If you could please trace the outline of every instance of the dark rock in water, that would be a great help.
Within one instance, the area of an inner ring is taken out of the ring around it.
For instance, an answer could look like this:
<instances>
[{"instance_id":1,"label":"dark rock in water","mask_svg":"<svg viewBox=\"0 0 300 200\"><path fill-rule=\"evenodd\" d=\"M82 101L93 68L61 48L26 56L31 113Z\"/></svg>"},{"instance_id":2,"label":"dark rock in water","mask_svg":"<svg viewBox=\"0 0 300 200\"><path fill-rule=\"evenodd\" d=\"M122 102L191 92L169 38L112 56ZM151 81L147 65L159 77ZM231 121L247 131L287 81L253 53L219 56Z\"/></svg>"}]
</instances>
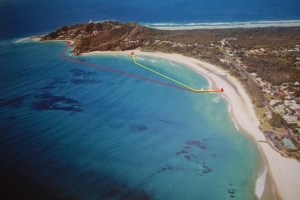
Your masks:
<instances>
[{"instance_id":1,"label":"dark rock in water","mask_svg":"<svg viewBox=\"0 0 300 200\"><path fill-rule=\"evenodd\" d=\"M189 145L194 145L201 149L206 149L208 148L199 141L186 141L186 144Z\"/></svg>"},{"instance_id":2,"label":"dark rock in water","mask_svg":"<svg viewBox=\"0 0 300 200\"><path fill-rule=\"evenodd\" d=\"M233 194L235 193L235 190L233 189L229 190L231 189L228 189L228 193Z\"/></svg>"},{"instance_id":3,"label":"dark rock in water","mask_svg":"<svg viewBox=\"0 0 300 200\"><path fill-rule=\"evenodd\" d=\"M203 172L204 174L212 172L212 169L210 168L206 168L202 170L202 174Z\"/></svg>"},{"instance_id":4,"label":"dark rock in water","mask_svg":"<svg viewBox=\"0 0 300 200\"><path fill-rule=\"evenodd\" d=\"M184 149L179 152L176 152L176 155L179 155L189 153L189 151L188 151Z\"/></svg>"},{"instance_id":5,"label":"dark rock in water","mask_svg":"<svg viewBox=\"0 0 300 200\"><path fill-rule=\"evenodd\" d=\"M38 88L44 90L48 90L56 88L57 86L52 85L49 85L45 86L41 88Z\"/></svg>"},{"instance_id":6,"label":"dark rock in water","mask_svg":"<svg viewBox=\"0 0 300 200\"><path fill-rule=\"evenodd\" d=\"M116 194L117 195L120 191L120 189L118 188L111 188L108 192L109 195L114 198Z\"/></svg>"},{"instance_id":7,"label":"dark rock in water","mask_svg":"<svg viewBox=\"0 0 300 200\"><path fill-rule=\"evenodd\" d=\"M233 197L231 198L236 197L234 195L230 195L230 197Z\"/></svg>"},{"instance_id":8,"label":"dark rock in water","mask_svg":"<svg viewBox=\"0 0 300 200\"><path fill-rule=\"evenodd\" d=\"M11 115L13 116L8 116L7 118L8 120L12 120L16 119L16 116L15 116Z\"/></svg>"},{"instance_id":9,"label":"dark rock in water","mask_svg":"<svg viewBox=\"0 0 300 200\"><path fill-rule=\"evenodd\" d=\"M155 121L163 122L163 123L175 125L175 123L170 121L158 119Z\"/></svg>"},{"instance_id":10,"label":"dark rock in water","mask_svg":"<svg viewBox=\"0 0 300 200\"><path fill-rule=\"evenodd\" d=\"M63 96L56 96L49 93L45 93L43 94L35 95L34 98L40 100L39 102L33 102L32 104L33 108L34 108L39 111L48 110L57 110L72 111L79 112L83 111L82 109L77 106L81 106L78 101L75 100L70 98L67 98Z\"/></svg>"},{"instance_id":11,"label":"dark rock in water","mask_svg":"<svg viewBox=\"0 0 300 200\"><path fill-rule=\"evenodd\" d=\"M60 86L67 83L68 82L64 79L66 78L60 77L54 77L53 79L52 77L52 82L48 84L48 85L38 89L47 90L48 90L56 88L60 85Z\"/></svg>"},{"instance_id":12,"label":"dark rock in water","mask_svg":"<svg viewBox=\"0 0 300 200\"><path fill-rule=\"evenodd\" d=\"M98 74L96 72L92 72L84 70L78 69L73 69L68 71L72 72L72 76L74 77L83 76L85 77L94 75Z\"/></svg>"},{"instance_id":13,"label":"dark rock in water","mask_svg":"<svg viewBox=\"0 0 300 200\"><path fill-rule=\"evenodd\" d=\"M131 127L131 131L135 132L139 131L140 132L147 130L147 127L143 125L132 125Z\"/></svg>"},{"instance_id":14,"label":"dark rock in water","mask_svg":"<svg viewBox=\"0 0 300 200\"><path fill-rule=\"evenodd\" d=\"M85 79L72 79L69 81L73 84L78 84L76 85L81 84L91 84L102 83L102 80L90 79L89 79L83 78Z\"/></svg>"},{"instance_id":15,"label":"dark rock in water","mask_svg":"<svg viewBox=\"0 0 300 200\"><path fill-rule=\"evenodd\" d=\"M50 84L66 84L67 82L65 78L63 77L56 77L52 78L53 80L54 81Z\"/></svg>"},{"instance_id":16,"label":"dark rock in water","mask_svg":"<svg viewBox=\"0 0 300 200\"><path fill-rule=\"evenodd\" d=\"M116 125L111 125L108 127L116 129L117 130L124 127L124 125L122 124L114 124Z\"/></svg>"},{"instance_id":17,"label":"dark rock in water","mask_svg":"<svg viewBox=\"0 0 300 200\"><path fill-rule=\"evenodd\" d=\"M204 168L202 171L202 173L206 174L204 173L208 173L212 172L212 169L205 165L205 164L204 162L202 167Z\"/></svg>"},{"instance_id":18,"label":"dark rock in water","mask_svg":"<svg viewBox=\"0 0 300 200\"><path fill-rule=\"evenodd\" d=\"M0 107L4 106L15 107L15 108L20 107L22 106L24 101L29 99L32 95L28 94L30 95L24 95L17 97L7 100L3 99L0 100Z\"/></svg>"},{"instance_id":19,"label":"dark rock in water","mask_svg":"<svg viewBox=\"0 0 300 200\"><path fill-rule=\"evenodd\" d=\"M170 166L168 167L163 167L159 170L156 172L160 172L168 170L173 170L174 168Z\"/></svg>"},{"instance_id":20,"label":"dark rock in water","mask_svg":"<svg viewBox=\"0 0 300 200\"><path fill-rule=\"evenodd\" d=\"M135 81L134 82L138 84L139 83L144 82L146 80L139 79L135 79Z\"/></svg>"},{"instance_id":21,"label":"dark rock in water","mask_svg":"<svg viewBox=\"0 0 300 200\"><path fill-rule=\"evenodd\" d=\"M187 155L183 156L187 159L186 160L190 161L191 157L192 156Z\"/></svg>"}]
</instances>

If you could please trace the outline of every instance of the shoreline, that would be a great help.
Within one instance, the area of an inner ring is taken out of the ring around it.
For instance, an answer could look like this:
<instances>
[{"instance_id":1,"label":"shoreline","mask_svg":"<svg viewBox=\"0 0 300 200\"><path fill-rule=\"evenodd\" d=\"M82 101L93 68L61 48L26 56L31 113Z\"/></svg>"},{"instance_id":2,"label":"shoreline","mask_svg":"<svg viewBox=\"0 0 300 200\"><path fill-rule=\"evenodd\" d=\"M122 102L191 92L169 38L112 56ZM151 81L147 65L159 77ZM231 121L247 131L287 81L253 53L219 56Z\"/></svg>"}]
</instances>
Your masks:
<instances>
[{"instance_id":1,"label":"shoreline","mask_svg":"<svg viewBox=\"0 0 300 200\"><path fill-rule=\"evenodd\" d=\"M258 119L255 113L250 99L240 83L233 77L228 74L223 70L211 64L196 59L183 56L179 54L169 54L157 52L146 52L134 49L135 55L156 57L176 62L189 67L212 81L212 86L215 86L219 88L223 87L225 90L224 95L231 105L230 114L240 131L250 136L257 144L262 156L264 165L269 169L268 172L267 177L272 179L275 186L275 193L276 199L297 199L300 195L300 179L299 181L300 173L300 163L293 159L284 157L279 153L272 149L268 143L260 142L266 140L265 136L258 128L260 124ZM130 56L131 51L104 51L106 52L98 51L85 53L81 55L95 55L100 54L105 55L126 55Z\"/></svg>"},{"instance_id":2,"label":"shoreline","mask_svg":"<svg viewBox=\"0 0 300 200\"><path fill-rule=\"evenodd\" d=\"M210 22L212 23L207 22L201 23L202 22L196 23L140 23L143 25L150 28L154 28L164 30L181 30L202 29L224 29L245 28L256 28L277 27L295 27L300 26L300 20L280 20L278 21L259 21L231 22Z\"/></svg>"}]
</instances>

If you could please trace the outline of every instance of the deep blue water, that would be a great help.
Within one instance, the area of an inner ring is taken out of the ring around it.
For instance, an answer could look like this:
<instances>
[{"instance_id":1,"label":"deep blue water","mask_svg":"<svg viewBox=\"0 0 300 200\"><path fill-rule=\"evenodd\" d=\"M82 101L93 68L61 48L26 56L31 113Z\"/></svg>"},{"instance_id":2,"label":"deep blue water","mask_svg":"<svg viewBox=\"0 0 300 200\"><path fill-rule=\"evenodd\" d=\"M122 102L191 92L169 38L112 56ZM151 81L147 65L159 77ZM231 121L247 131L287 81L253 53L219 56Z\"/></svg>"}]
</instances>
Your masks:
<instances>
[{"instance_id":1,"label":"deep blue water","mask_svg":"<svg viewBox=\"0 0 300 200\"><path fill-rule=\"evenodd\" d=\"M245 135L236 129L227 110L227 103L220 94L197 94L71 62L58 58L66 44L62 42L37 42L26 40L19 42L20 38L47 33L63 25L110 19L122 21L135 21L152 24L159 23L177 23L254 22L264 20L299 20L299 1L139 1L114 2L110 1L73 1L1 0L0 5L0 169L0 197L8 195L10 199L177 199L231 199L228 190L234 189L236 199L255 199L254 191L255 181L262 169L260 155L255 144ZM209 83L205 78L184 66L164 60L136 55L140 63L166 74L195 88L209 88ZM130 56L100 56L91 55L72 58L168 83L168 81L134 65ZM71 56L67 51L66 56Z\"/></svg>"},{"instance_id":2,"label":"deep blue water","mask_svg":"<svg viewBox=\"0 0 300 200\"><path fill-rule=\"evenodd\" d=\"M202 0L198 1L192 0L180 0L158 1L153 0L137 1L131 0L114 2L116 1L93 0L81 1L67 0L63 1L55 0L51 1L29 0L25 1L21 0L2 0L0 3L0 28L1 26L0 38L8 38L21 36L31 36L31 34L45 34L63 25L87 22L90 20L99 21L110 19L121 21L136 21L145 24L150 23L150 25L154 23L177 23L184 24L188 23L245 22L269 21L296 20L300 20L300 1L296 0L227 0L223 1L217 0L206 1Z\"/></svg>"}]
</instances>

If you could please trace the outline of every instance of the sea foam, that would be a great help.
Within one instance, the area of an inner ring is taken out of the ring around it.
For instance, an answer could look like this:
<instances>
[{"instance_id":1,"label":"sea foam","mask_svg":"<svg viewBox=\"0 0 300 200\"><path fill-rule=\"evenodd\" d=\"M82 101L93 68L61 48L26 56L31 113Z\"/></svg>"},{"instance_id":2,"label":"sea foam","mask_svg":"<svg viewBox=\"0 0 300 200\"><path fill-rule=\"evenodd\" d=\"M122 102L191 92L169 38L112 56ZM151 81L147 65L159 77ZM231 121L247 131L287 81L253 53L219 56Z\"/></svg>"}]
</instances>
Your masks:
<instances>
[{"instance_id":1,"label":"sea foam","mask_svg":"<svg viewBox=\"0 0 300 200\"><path fill-rule=\"evenodd\" d=\"M265 183L267 172L267 168L265 168L265 169L258 179L257 178L255 190L255 194L259 199L261 198L264 191Z\"/></svg>"},{"instance_id":2,"label":"sea foam","mask_svg":"<svg viewBox=\"0 0 300 200\"><path fill-rule=\"evenodd\" d=\"M230 22L226 22L198 23L141 23L144 25L151 28L154 28L166 30L185 29L205 29L226 28L239 28L244 27L244 28L265 27L272 27L293 26L300 26L300 20L279 20L277 21L260 21Z\"/></svg>"},{"instance_id":3,"label":"sea foam","mask_svg":"<svg viewBox=\"0 0 300 200\"><path fill-rule=\"evenodd\" d=\"M26 37L24 38L18 39L15 41L13 42L16 43L27 42L32 41L31 38L32 37Z\"/></svg>"}]
</instances>

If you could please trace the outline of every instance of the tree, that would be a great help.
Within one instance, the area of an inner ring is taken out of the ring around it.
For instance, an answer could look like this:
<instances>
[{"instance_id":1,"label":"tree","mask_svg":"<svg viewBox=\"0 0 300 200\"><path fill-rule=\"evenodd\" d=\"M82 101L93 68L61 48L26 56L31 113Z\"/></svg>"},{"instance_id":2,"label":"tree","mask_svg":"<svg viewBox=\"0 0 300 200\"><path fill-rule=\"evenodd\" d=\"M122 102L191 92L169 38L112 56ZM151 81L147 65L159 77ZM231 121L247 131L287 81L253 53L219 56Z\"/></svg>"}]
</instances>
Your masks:
<instances>
[{"instance_id":1,"label":"tree","mask_svg":"<svg viewBox=\"0 0 300 200\"><path fill-rule=\"evenodd\" d=\"M276 127L282 127L283 122L282 118L280 114L276 112L273 112L272 115L272 121L271 121L273 126Z\"/></svg>"}]
</instances>

